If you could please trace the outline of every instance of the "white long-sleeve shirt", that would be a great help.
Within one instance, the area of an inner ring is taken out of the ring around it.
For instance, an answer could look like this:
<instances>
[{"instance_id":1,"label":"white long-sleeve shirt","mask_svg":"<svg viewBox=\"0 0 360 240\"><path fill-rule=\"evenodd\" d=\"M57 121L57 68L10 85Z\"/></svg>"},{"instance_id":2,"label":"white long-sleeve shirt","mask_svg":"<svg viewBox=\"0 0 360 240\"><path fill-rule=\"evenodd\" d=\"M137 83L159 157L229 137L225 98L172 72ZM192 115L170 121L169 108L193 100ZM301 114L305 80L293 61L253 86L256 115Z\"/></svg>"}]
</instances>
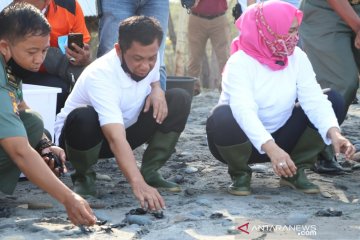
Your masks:
<instances>
[{"instance_id":1,"label":"white long-sleeve shirt","mask_svg":"<svg viewBox=\"0 0 360 240\"><path fill-rule=\"evenodd\" d=\"M284 70L274 71L264 65L242 51L238 51L230 57L224 70L222 82L222 92L219 100L219 104L229 104L235 119L241 128L255 147L260 153L264 153L260 147L269 140L273 139L271 134L281 128L291 116L294 106L295 100L298 99L302 108L309 119L318 130L326 144L330 144L331 140L326 135L330 127L339 127L337 120L332 108L331 103L323 93L315 78L315 74L309 61L306 55L300 48L296 47L294 54L288 57L288 65Z\"/></svg>"}]
</instances>

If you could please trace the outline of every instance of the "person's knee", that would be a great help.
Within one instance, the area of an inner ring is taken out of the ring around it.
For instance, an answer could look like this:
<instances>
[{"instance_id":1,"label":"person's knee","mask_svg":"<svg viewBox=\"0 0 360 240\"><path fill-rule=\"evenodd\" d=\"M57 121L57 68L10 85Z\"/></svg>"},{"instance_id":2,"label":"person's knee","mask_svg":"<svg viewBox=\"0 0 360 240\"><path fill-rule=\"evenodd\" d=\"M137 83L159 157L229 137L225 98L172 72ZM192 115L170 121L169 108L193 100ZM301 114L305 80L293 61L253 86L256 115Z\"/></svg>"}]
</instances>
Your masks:
<instances>
[{"instance_id":1,"label":"person's knee","mask_svg":"<svg viewBox=\"0 0 360 240\"><path fill-rule=\"evenodd\" d=\"M99 128L99 124L98 115L94 108L89 106L85 106L87 107L80 107L73 110L67 117L64 127L65 127L66 135L69 135L69 133L73 133L79 135L81 135L82 138L86 138L86 136L93 132L94 129Z\"/></svg>"},{"instance_id":2,"label":"person's knee","mask_svg":"<svg viewBox=\"0 0 360 240\"><path fill-rule=\"evenodd\" d=\"M44 123L42 119L40 114L32 110L28 109L29 110L21 111L19 113L20 119L21 119L24 125L28 138L29 142L32 147L35 147L42 137L44 130Z\"/></svg>"},{"instance_id":3,"label":"person's knee","mask_svg":"<svg viewBox=\"0 0 360 240\"><path fill-rule=\"evenodd\" d=\"M168 105L169 112L172 111L177 112L175 113L180 114L183 116L188 116L190 112L191 102L191 97L189 93L186 90L178 88L174 88L166 91L166 98Z\"/></svg>"},{"instance_id":4,"label":"person's knee","mask_svg":"<svg viewBox=\"0 0 360 240\"><path fill-rule=\"evenodd\" d=\"M213 110L211 116L214 120L214 127L229 126L233 124L234 120L231 109L229 105L220 105Z\"/></svg>"},{"instance_id":5,"label":"person's knee","mask_svg":"<svg viewBox=\"0 0 360 240\"><path fill-rule=\"evenodd\" d=\"M345 102L343 96L337 92L333 90L331 90L325 94L329 95L328 96L328 100L332 103L332 107L337 118L340 125L344 120L346 115L345 105Z\"/></svg>"}]
</instances>

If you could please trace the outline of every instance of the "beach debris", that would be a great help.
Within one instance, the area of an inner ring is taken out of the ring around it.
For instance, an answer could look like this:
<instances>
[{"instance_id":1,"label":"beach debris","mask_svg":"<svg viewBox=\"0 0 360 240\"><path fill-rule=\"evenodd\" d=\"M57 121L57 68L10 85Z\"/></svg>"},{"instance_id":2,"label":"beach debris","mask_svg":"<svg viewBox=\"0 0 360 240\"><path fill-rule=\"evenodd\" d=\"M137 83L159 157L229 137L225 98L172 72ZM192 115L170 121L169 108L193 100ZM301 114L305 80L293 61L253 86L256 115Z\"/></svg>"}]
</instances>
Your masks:
<instances>
[{"instance_id":1,"label":"beach debris","mask_svg":"<svg viewBox=\"0 0 360 240\"><path fill-rule=\"evenodd\" d=\"M174 182L179 184L183 183L185 179L184 180L184 176L180 175L176 175L174 179Z\"/></svg>"},{"instance_id":2,"label":"beach debris","mask_svg":"<svg viewBox=\"0 0 360 240\"><path fill-rule=\"evenodd\" d=\"M359 170L360 168L360 163L357 163L353 165L351 169L354 170Z\"/></svg>"},{"instance_id":3,"label":"beach debris","mask_svg":"<svg viewBox=\"0 0 360 240\"><path fill-rule=\"evenodd\" d=\"M187 196L191 196L195 194L196 192L196 190L192 188L188 188L186 189L185 190L185 195Z\"/></svg>"},{"instance_id":4,"label":"beach debris","mask_svg":"<svg viewBox=\"0 0 360 240\"><path fill-rule=\"evenodd\" d=\"M268 172L269 167L264 164L255 164L251 166L252 171L256 173L264 173Z\"/></svg>"},{"instance_id":5,"label":"beach debris","mask_svg":"<svg viewBox=\"0 0 360 240\"><path fill-rule=\"evenodd\" d=\"M329 209L321 210L317 211L315 214L315 216L322 217L335 217L342 216L342 211L335 210L332 208L327 208Z\"/></svg>"},{"instance_id":6,"label":"beach debris","mask_svg":"<svg viewBox=\"0 0 360 240\"><path fill-rule=\"evenodd\" d=\"M241 233L241 231L234 227L230 227L232 228L227 229L227 233L231 235L236 235Z\"/></svg>"},{"instance_id":7,"label":"beach debris","mask_svg":"<svg viewBox=\"0 0 360 240\"><path fill-rule=\"evenodd\" d=\"M108 181L112 181L111 177L107 175L103 174L101 174L97 173L96 175L96 179L99 180Z\"/></svg>"},{"instance_id":8,"label":"beach debris","mask_svg":"<svg viewBox=\"0 0 360 240\"><path fill-rule=\"evenodd\" d=\"M108 233L112 233L113 231L111 226L109 225L105 225L107 226L101 226L100 229L105 232Z\"/></svg>"},{"instance_id":9,"label":"beach debris","mask_svg":"<svg viewBox=\"0 0 360 240\"><path fill-rule=\"evenodd\" d=\"M191 217L190 217L186 215L178 214L179 215L175 215L173 218L173 223L183 222L191 220Z\"/></svg>"},{"instance_id":10,"label":"beach debris","mask_svg":"<svg viewBox=\"0 0 360 240\"><path fill-rule=\"evenodd\" d=\"M331 198L332 195L328 192L326 191L322 191L320 192L323 197L327 198Z\"/></svg>"},{"instance_id":11,"label":"beach debris","mask_svg":"<svg viewBox=\"0 0 360 240\"><path fill-rule=\"evenodd\" d=\"M152 220L151 220L150 216L144 215L127 215L125 221L131 225L132 224L136 224L141 226L146 225L150 225L152 224Z\"/></svg>"},{"instance_id":12,"label":"beach debris","mask_svg":"<svg viewBox=\"0 0 360 240\"><path fill-rule=\"evenodd\" d=\"M198 168L190 166L188 166L185 170L184 169L185 173L189 174L193 173L198 172Z\"/></svg>"},{"instance_id":13,"label":"beach debris","mask_svg":"<svg viewBox=\"0 0 360 240\"><path fill-rule=\"evenodd\" d=\"M185 151L181 152L175 155L181 158L186 157L188 157L192 155L192 153L190 152Z\"/></svg>"},{"instance_id":14,"label":"beach debris","mask_svg":"<svg viewBox=\"0 0 360 240\"><path fill-rule=\"evenodd\" d=\"M12 215L11 214L10 208L6 207L0 207L0 218L8 218Z\"/></svg>"},{"instance_id":15,"label":"beach debris","mask_svg":"<svg viewBox=\"0 0 360 240\"><path fill-rule=\"evenodd\" d=\"M252 239L253 240L264 240L266 238L267 234L268 233L265 233L260 236L256 238Z\"/></svg>"},{"instance_id":16,"label":"beach debris","mask_svg":"<svg viewBox=\"0 0 360 240\"><path fill-rule=\"evenodd\" d=\"M164 215L162 211L156 211L151 213L155 218L160 219L164 218Z\"/></svg>"},{"instance_id":17,"label":"beach debris","mask_svg":"<svg viewBox=\"0 0 360 240\"><path fill-rule=\"evenodd\" d=\"M35 210L48 209L53 208L53 205L51 203L35 202L29 202L28 205L28 209Z\"/></svg>"},{"instance_id":18,"label":"beach debris","mask_svg":"<svg viewBox=\"0 0 360 240\"><path fill-rule=\"evenodd\" d=\"M89 227L82 225L77 226L80 228L81 232L81 233L86 234L92 233L93 232Z\"/></svg>"},{"instance_id":19,"label":"beach debris","mask_svg":"<svg viewBox=\"0 0 360 240\"><path fill-rule=\"evenodd\" d=\"M102 209L106 207L105 203L101 202L90 202L89 200L89 204L92 209Z\"/></svg>"},{"instance_id":20,"label":"beach debris","mask_svg":"<svg viewBox=\"0 0 360 240\"><path fill-rule=\"evenodd\" d=\"M263 195L258 195L253 198L265 200L270 199L271 199L271 196Z\"/></svg>"},{"instance_id":21,"label":"beach debris","mask_svg":"<svg viewBox=\"0 0 360 240\"><path fill-rule=\"evenodd\" d=\"M157 219L161 219L165 217L163 211L154 211L148 210L141 208L137 208L135 209L131 209L127 214L126 212L126 217L124 221L130 224L147 225L151 225L152 223L152 218L150 217L153 217Z\"/></svg>"},{"instance_id":22,"label":"beach debris","mask_svg":"<svg viewBox=\"0 0 360 240\"><path fill-rule=\"evenodd\" d=\"M135 209L131 209L126 215L130 214L131 215L145 215L147 212L148 211L142 208L137 208Z\"/></svg>"},{"instance_id":23,"label":"beach debris","mask_svg":"<svg viewBox=\"0 0 360 240\"><path fill-rule=\"evenodd\" d=\"M219 212L214 212L216 213L212 213L210 216L210 219L219 219L224 217L224 215L223 214Z\"/></svg>"}]
</instances>

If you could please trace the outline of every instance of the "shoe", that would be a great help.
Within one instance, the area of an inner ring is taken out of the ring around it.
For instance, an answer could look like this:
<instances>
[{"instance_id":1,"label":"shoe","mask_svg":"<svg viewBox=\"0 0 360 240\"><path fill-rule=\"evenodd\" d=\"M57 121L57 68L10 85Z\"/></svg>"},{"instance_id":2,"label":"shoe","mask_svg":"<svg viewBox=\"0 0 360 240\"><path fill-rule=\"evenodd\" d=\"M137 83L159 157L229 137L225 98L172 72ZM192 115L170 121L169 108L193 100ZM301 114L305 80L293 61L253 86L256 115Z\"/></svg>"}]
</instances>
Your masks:
<instances>
[{"instance_id":1,"label":"shoe","mask_svg":"<svg viewBox=\"0 0 360 240\"><path fill-rule=\"evenodd\" d=\"M304 171L304 168L300 168L299 170L298 168L296 175L292 177L284 178L286 177L281 177L280 182L280 186L288 186L294 189L302 192L308 194L315 194L320 192L320 190L318 186L309 181Z\"/></svg>"},{"instance_id":2,"label":"shoe","mask_svg":"<svg viewBox=\"0 0 360 240\"><path fill-rule=\"evenodd\" d=\"M311 170L312 170L317 173L322 174L330 174L341 175L345 173L345 169L339 164L335 156L330 160L322 159L318 159Z\"/></svg>"},{"instance_id":3,"label":"shoe","mask_svg":"<svg viewBox=\"0 0 360 240\"><path fill-rule=\"evenodd\" d=\"M170 157L174 151L177 142L180 135L180 133L174 132L163 133L159 131L157 131L148 143L148 146L143 155L142 163L140 171L146 183L153 187L163 190L171 192L181 192L181 186L173 182L165 180L158 171L167 161Z\"/></svg>"},{"instance_id":4,"label":"shoe","mask_svg":"<svg viewBox=\"0 0 360 240\"><path fill-rule=\"evenodd\" d=\"M250 181L251 183L251 173L249 174L245 174L242 176L240 176L232 177L232 183L227 189L230 194L238 196L247 196L251 194Z\"/></svg>"},{"instance_id":5,"label":"shoe","mask_svg":"<svg viewBox=\"0 0 360 240\"><path fill-rule=\"evenodd\" d=\"M92 196L96 197L97 193L95 184L96 174L94 171L90 170L85 174L73 173L71 176L72 181L74 186L73 188L74 192L75 192L83 197Z\"/></svg>"},{"instance_id":6,"label":"shoe","mask_svg":"<svg viewBox=\"0 0 360 240\"><path fill-rule=\"evenodd\" d=\"M248 165L248 161L250 157L252 149L252 144L248 141L244 143L228 146L222 146L216 145L217 149L225 162L228 164L228 172L230 175L232 181L231 185L226 189L230 194L238 196L246 196L251 194L251 187L250 189L251 182L252 170Z\"/></svg>"}]
</instances>

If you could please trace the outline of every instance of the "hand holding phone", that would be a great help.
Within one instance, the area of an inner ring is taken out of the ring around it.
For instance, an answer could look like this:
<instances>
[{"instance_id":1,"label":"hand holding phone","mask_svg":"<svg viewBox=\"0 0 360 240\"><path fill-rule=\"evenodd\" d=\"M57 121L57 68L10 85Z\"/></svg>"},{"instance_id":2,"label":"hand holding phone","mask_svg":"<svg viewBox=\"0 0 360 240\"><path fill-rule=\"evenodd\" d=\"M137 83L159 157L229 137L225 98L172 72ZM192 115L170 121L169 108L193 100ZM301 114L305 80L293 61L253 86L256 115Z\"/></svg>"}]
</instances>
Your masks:
<instances>
[{"instance_id":1,"label":"hand holding phone","mask_svg":"<svg viewBox=\"0 0 360 240\"><path fill-rule=\"evenodd\" d=\"M68 48L73 51L77 51L76 50L72 45L74 43L81 48L85 47L84 46L83 39L83 34L81 33L69 33L68 38Z\"/></svg>"}]
</instances>

